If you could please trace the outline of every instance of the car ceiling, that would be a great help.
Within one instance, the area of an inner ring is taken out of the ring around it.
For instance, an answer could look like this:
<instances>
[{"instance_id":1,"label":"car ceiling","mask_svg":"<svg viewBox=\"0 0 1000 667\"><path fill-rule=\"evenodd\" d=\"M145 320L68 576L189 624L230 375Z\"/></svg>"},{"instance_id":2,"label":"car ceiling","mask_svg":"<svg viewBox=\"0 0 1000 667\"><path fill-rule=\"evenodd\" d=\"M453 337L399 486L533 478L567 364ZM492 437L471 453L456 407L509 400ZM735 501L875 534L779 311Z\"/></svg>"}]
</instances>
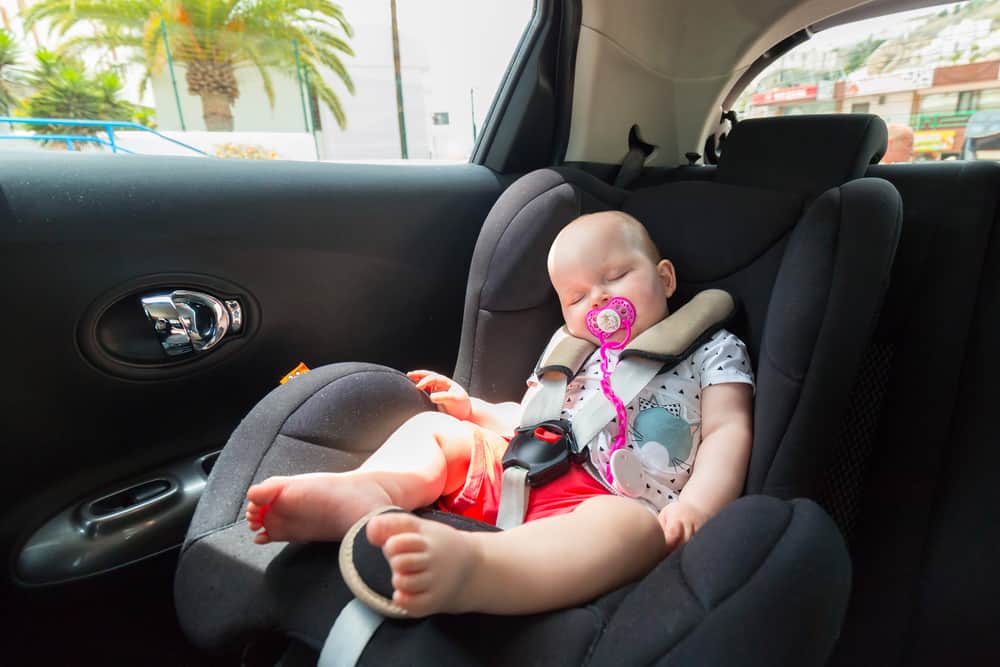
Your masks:
<instances>
[{"instance_id":1,"label":"car ceiling","mask_svg":"<svg viewBox=\"0 0 1000 667\"><path fill-rule=\"evenodd\" d=\"M619 163L627 150L627 137L632 124L639 124L641 139L658 147L646 162L651 166L671 166L685 162L684 152L700 150L709 134L715 131L723 99L744 72L772 47L805 27L814 31L884 14L944 3L925 0L874 0L866 3L855 0L763 0L696 3L684 0L583 0L567 162Z\"/></svg>"}]
</instances>

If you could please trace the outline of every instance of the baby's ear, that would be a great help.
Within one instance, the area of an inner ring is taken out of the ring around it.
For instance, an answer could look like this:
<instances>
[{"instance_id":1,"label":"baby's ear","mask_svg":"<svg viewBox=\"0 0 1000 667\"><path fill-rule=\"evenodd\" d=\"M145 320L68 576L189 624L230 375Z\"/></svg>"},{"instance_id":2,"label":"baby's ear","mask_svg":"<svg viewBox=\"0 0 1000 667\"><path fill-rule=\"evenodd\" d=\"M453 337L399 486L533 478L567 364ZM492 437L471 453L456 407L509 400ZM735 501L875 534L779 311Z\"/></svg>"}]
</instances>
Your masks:
<instances>
[{"instance_id":1,"label":"baby's ear","mask_svg":"<svg viewBox=\"0 0 1000 667\"><path fill-rule=\"evenodd\" d=\"M667 298L671 297L676 290L677 285L674 265L668 259L662 259L656 266L657 271L664 289L664 293Z\"/></svg>"}]
</instances>

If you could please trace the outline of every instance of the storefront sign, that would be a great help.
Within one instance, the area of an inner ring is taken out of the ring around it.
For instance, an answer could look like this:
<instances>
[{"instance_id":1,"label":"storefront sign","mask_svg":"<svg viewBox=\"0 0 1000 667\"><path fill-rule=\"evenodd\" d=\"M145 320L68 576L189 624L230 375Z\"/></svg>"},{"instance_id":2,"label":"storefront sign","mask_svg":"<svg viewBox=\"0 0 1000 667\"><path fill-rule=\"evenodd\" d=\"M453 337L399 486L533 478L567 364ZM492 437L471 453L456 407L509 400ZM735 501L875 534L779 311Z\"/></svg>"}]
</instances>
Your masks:
<instances>
[{"instance_id":1,"label":"storefront sign","mask_svg":"<svg viewBox=\"0 0 1000 667\"><path fill-rule=\"evenodd\" d=\"M845 85L845 95L849 97L870 95L913 90L930 87L933 79L933 69L927 69L900 71L885 75L850 81Z\"/></svg>"},{"instance_id":2,"label":"storefront sign","mask_svg":"<svg viewBox=\"0 0 1000 667\"><path fill-rule=\"evenodd\" d=\"M914 144L913 148L914 152L955 152L956 130L926 130L914 132Z\"/></svg>"},{"instance_id":3,"label":"storefront sign","mask_svg":"<svg viewBox=\"0 0 1000 667\"><path fill-rule=\"evenodd\" d=\"M818 86L816 84L788 88L771 90L763 93L757 93L752 96L751 104L758 105L777 104L787 102L796 101L811 100L816 99Z\"/></svg>"}]
</instances>

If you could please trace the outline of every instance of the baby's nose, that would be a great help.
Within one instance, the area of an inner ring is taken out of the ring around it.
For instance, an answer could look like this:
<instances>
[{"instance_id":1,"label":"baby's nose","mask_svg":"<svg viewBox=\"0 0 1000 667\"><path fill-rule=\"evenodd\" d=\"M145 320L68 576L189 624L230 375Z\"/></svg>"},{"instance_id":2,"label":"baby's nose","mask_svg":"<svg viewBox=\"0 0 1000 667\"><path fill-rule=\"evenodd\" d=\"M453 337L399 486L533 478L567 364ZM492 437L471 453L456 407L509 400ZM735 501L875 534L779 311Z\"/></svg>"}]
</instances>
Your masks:
<instances>
[{"instance_id":1,"label":"baby's nose","mask_svg":"<svg viewBox=\"0 0 1000 667\"><path fill-rule=\"evenodd\" d=\"M592 298L592 308L596 308L604 305L610 300L610 296L602 291L598 291Z\"/></svg>"}]
</instances>

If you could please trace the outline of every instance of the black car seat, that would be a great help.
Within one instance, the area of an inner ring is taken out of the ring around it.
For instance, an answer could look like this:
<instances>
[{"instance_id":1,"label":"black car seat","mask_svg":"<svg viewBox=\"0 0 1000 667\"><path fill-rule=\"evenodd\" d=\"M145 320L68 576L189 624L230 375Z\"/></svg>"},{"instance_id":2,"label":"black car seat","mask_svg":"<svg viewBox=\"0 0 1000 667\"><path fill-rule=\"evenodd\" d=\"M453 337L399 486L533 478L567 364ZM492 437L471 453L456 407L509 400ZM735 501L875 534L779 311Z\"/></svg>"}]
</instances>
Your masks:
<instances>
[{"instance_id":1,"label":"black car seat","mask_svg":"<svg viewBox=\"0 0 1000 667\"><path fill-rule=\"evenodd\" d=\"M1000 463L992 385L1000 367L995 349L1000 320L1000 237L997 224L1000 166L995 162L948 161L871 166L867 174L891 181L901 194L904 205L902 233L885 304L850 407L853 427L841 431L850 453L834 466L841 469L836 501L826 505L848 539L854 574L852 598L830 667L864 664L892 667L929 667L933 665L999 665L1000 649L996 634L1000 613L1000 514L996 478Z\"/></svg>"},{"instance_id":2,"label":"black car seat","mask_svg":"<svg viewBox=\"0 0 1000 667\"><path fill-rule=\"evenodd\" d=\"M490 400L518 400L536 357L561 318L545 272L545 254L557 230L584 211L622 209L642 220L665 256L673 259L680 279L674 309L708 286L726 289L742 304L732 328L747 343L757 376L753 453L744 498L730 505L644 579L582 607L528 617L436 616L420 621L387 621L361 656L360 664L411 664L424 655L451 664L822 664L832 649L847 602L851 567L842 538L827 514L810 500L824 466L837 455L833 434L878 313L899 234L901 203L893 187L880 179L858 178L884 153L887 134L883 121L868 114L747 120L734 129L712 180L679 180L631 191L616 189L574 168L545 169L523 176L502 194L484 224L471 265L456 376L474 394ZM182 549L174 587L178 614L187 635L205 649L227 650L269 633L292 638L296 647L316 652L350 594L339 579L335 544L255 546L242 518L247 487L272 475L354 468L409 416L431 406L401 372L369 364L347 363L321 367L274 390L241 422L218 459Z\"/></svg>"}]
</instances>

